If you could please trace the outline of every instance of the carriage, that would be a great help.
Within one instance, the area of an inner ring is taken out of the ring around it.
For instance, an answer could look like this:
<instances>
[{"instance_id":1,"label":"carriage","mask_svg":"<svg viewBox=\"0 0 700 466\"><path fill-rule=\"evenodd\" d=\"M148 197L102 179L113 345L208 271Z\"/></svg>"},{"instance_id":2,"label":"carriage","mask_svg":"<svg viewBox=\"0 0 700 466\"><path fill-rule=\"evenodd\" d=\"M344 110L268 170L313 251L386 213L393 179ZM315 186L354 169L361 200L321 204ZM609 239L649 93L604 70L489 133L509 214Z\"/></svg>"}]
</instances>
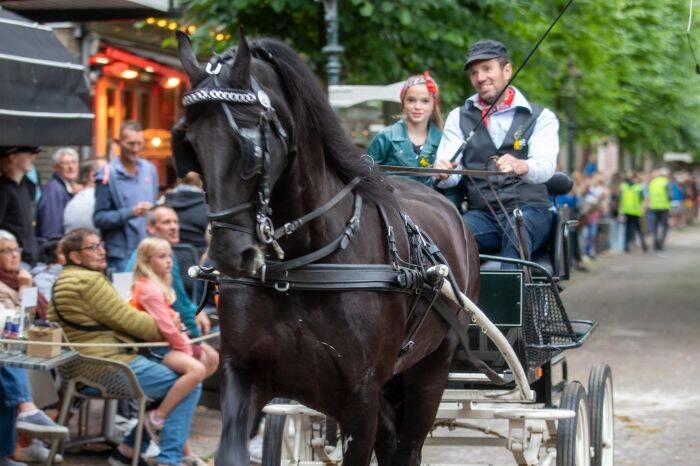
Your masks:
<instances>
[{"instance_id":1,"label":"carriage","mask_svg":"<svg viewBox=\"0 0 700 466\"><path fill-rule=\"evenodd\" d=\"M462 347L457 350L432 432L425 442L427 446L470 446L507 448L518 465L586 465L607 466L613 464L613 405L612 374L609 366L600 362L591 367L586 388L578 381L569 381L565 350L580 347L597 327L595 321L569 319L559 294L563 289L561 282L570 279L570 238L577 221L570 220L568 206L555 206L556 212L549 243L528 261L481 254L480 293L479 305L491 322L504 336L515 353L501 352L491 339L491 330L474 323L469 329L470 351L513 383L505 387L496 386L483 374L474 370L466 359ZM264 433L262 466L314 466L342 464L342 444L335 432L335 424L320 413L297 403L277 399L264 408L267 415ZM571 181L563 174L557 174L548 187L551 194L570 191ZM522 266L519 270L499 270L504 260ZM520 386L513 369L524 371L527 386ZM528 283L523 271L526 267L532 271L532 281ZM500 429L483 420L499 421Z\"/></svg>"},{"instance_id":2,"label":"carriage","mask_svg":"<svg viewBox=\"0 0 700 466\"><path fill-rule=\"evenodd\" d=\"M266 38L249 44L243 34L237 50L213 56L205 67L199 65L188 37L178 32L180 59L194 87L182 98L187 114L173 129L173 148L178 174L193 170L204 175L212 234L210 257L217 270L194 269L194 275L218 286L222 344L222 430L216 465L237 466L249 465L248 436L260 409L267 413L263 464L368 466L374 452L380 464L418 466L423 443L506 446L519 464L598 465L612 463L612 381L609 367L598 364L592 369L587 391L580 383L568 381L564 350L581 346L595 328L595 322L569 320L559 295L562 280L568 278L568 235L573 226L565 207L557 209L550 242L529 261L481 255L455 206L444 196L418 182L386 179L346 136L323 91L303 60L284 43ZM507 423L507 434L462 421L472 419L490 419ZM552 195L570 191L566 176L555 176L548 185ZM444 436L444 430L479 429L479 438ZM497 266L505 261L520 265L519 270L504 272ZM286 401L266 402L281 395L307 404ZM481 283L480 307L473 303Z\"/></svg>"}]
</instances>

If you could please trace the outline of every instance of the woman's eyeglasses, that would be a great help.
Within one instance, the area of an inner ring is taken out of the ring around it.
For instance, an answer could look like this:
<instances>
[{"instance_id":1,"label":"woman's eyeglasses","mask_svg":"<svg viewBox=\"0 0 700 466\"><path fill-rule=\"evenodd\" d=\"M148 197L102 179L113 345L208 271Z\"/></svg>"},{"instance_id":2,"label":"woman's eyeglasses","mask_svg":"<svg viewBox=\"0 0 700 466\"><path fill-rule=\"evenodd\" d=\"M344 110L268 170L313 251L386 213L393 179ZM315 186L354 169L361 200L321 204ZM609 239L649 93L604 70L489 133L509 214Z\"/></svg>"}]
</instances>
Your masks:
<instances>
[{"instance_id":1,"label":"woman's eyeglasses","mask_svg":"<svg viewBox=\"0 0 700 466\"><path fill-rule=\"evenodd\" d=\"M101 242L88 246L81 248L80 251L87 250L92 251L90 252L95 252L101 249L105 249L105 243L106 242L102 241Z\"/></svg>"},{"instance_id":2,"label":"woman's eyeglasses","mask_svg":"<svg viewBox=\"0 0 700 466\"><path fill-rule=\"evenodd\" d=\"M19 247L15 247L13 248L6 248L0 249L0 254L6 255L15 254L21 254L23 249Z\"/></svg>"}]
</instances>

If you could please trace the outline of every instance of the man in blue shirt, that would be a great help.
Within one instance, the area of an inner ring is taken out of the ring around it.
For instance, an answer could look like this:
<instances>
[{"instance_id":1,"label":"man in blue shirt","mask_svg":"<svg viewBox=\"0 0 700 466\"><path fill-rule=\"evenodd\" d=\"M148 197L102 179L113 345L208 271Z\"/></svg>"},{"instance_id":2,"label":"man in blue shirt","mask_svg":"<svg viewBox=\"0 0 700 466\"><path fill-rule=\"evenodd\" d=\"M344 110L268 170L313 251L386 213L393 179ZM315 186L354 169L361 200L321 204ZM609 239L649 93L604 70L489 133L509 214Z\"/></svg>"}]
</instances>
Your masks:
<instances>
[{"instance_id":1,"label":"man in blue shirt","mask_svg":"<svg viewBox=\"0 0 700 466\"><path fill-rule=\"evenodd\" d=\"M559 148L557 117L549 110L531 102L515 87L506 87L513 73L506 47L493 39L474 43L469 50L464 68L476 92L462 106L455 109L448 115L437 154L435 167L448 169L458 165L474 170L494 169L515 175L492 177L490 187L486 179L477 177L465 184L468 210L462 217L475 238L480 252L497 254L511 258L520 258L518 241L508 225L513 222L513 212L518 206L523 213L525 258L545 244L549 236L552 220L547 190L544 184L554 174ZM451 188L460 182L459 175L441 175L440 188ZM468 137L470 141L453 163L451 158ZM503 268L512 268L511 264L503 264ZM506 211L500 209L499 198Z\"/></svg>"},{"instance_id":2,"label":"man in blue shirt","mask_svg":"<svg viewBox=\"0 0 700 466\"><path fill-rule=\"evenodd\" d=\"M115 159L96 174L95 203L93 218L95 226L101 230L101 235L106 245L109 269L119 272L123 271L127 258L137 247L142 238L147 236L145 215L155 202L158 192L158 176L155 166L139 156L145 143L140 124L134 121L127 121L122 124L118 141L120 148L120 157Z\"/></svg>"}]
</instances>

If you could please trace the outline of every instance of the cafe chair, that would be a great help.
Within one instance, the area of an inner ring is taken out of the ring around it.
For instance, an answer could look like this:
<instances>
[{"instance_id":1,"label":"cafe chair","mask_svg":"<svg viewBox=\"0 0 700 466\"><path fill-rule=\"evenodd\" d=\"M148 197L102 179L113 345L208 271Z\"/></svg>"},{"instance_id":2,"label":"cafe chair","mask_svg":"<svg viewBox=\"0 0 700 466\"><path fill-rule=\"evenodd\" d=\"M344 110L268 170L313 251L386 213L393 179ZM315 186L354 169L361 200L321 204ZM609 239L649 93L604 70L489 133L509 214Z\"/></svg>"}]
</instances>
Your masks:
<instances>
[{"instance_id":1,"label":"cafe chair","mask_svg":"<svg viewBox=\"0 0 700 466\"><path fill-rule=\"evenodd\" d=\"M57 368L62 376L63 397L57 422L65 426L69 409L74 398L89 400L137 400L138 406L138 420L134 448L135 452L140 452L147 403L149 399L142 390L134 373L126 364L108 359L79 355L77 358ZM85 438L81 435L79 440L66 443L64 447L109 441L105 432L103 421L103 428L99 435L91 438ZM50 454L46 462L47 466L51 465L58 450L61 439L56 439L52 441ZM132 465L137 466L139 455L134 454Z\"/></svg>"}]
</instances>

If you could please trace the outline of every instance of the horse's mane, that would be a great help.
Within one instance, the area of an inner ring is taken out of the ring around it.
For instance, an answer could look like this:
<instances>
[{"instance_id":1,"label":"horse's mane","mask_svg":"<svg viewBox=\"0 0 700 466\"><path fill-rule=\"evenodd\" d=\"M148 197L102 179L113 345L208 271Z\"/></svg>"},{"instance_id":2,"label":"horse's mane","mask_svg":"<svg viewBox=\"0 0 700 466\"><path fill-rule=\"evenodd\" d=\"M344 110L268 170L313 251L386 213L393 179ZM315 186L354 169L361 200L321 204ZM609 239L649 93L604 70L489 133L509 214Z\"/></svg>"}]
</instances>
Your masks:
<instances>
[{"instance_id":1,"label":"horse's mane","mask_svg":"<svg viewBox=\"0 0 700 466\"><path fill-rule=\"evenodd\" d=\"M268 38L263 38L250 42L250 49L253 56L270 64L279 76L295 125L296 132L295 136L297 147L310 146L318 144L316 137L320 137L326 161L341 179L347 183L357 176L364 179L355 189L368 200L381 204L395 204L396 200L392 193L393 189L383 177L379 168L370 169L369 159L363 156L362 150L354 145L344 130L338 116L328 103L328 98L317 79L304 62L293 49L279 40Z\"/></svg>"}]
</instances>

